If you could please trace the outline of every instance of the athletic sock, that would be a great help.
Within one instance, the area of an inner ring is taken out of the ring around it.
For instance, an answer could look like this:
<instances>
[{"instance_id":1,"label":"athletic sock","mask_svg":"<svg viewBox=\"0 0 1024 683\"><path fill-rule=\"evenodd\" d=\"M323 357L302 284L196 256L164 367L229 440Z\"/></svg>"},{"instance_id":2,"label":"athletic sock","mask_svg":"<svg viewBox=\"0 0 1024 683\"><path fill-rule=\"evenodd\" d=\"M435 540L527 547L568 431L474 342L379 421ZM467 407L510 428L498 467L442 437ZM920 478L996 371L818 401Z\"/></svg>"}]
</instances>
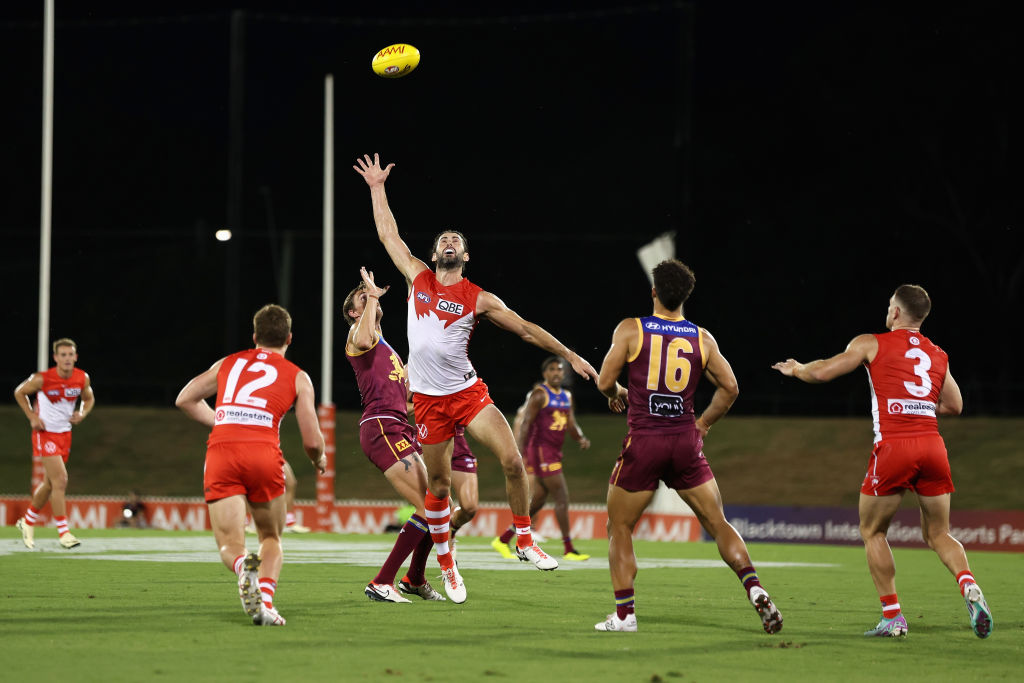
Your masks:
<instances>
[{"instance_id":1,"label":"athletic sock","mask_svg":"<svg viewBox=\"0 0 1024 683\"><path fill-rule=\"evenodd\" d=\"M425 515L429 524L429 531L435 547L438 561L443 570L451 568L454 563L448 542L449 538L450 509L447 498L440 499L428 491L425 497Z\"/></svg>"},{"instance_id":2,"label":"athletic sock","mask_svg":"<svg viewBox=\"0 0 1024 683\"><path fill-rule=\"evenodd\" d=\"M427 533L428 529L426 521L414 513L399 532L398 538L385 562L372 581L378 584L393 584L397 573L406 559Z\"/></svg>"},{"instance_id":3,"label":"athletic sock","mask_svg":"<svg viewBox=\"0 0 1024 683\"><path fill-rule=\"evenodd\" d=\"M971 572L968 570L957 573L956 578L961 594L964 595L966 587L969 583L977 583Z\"/></svg>"},{"instance_id":4,"label":"athletic sock","mask_svg":"<svg viewBox=\"0 0 1024 683\"><path fill-rule=\"evenodd\" d=\"M625 620L629 614L635 614L634 595L634 589L628 589L626 590L618 590L614 591L616 607L616 614L620 620Z\"/></svg>"},{"instance_id":5,"label":"athletic sock","mask_svg":"<svg viewBox=\"0 0 1024 683\"><path fill-rule=\"evenodd\" d=\"M244 553L235 558L232 564L233 571L236 575L240 575L243 570L243 563L246 556Z\"/></svg>"},{"instance_id":6,"label":"athletic sock","mask_svg":"<svg viewBox=\"0 0 1024 683\"><path fill-rule=\"evenodd\" d=\"M286 512L286 527L293 527L296 523L296 518L294 512Z\"/></svg>"},{"instance_id":7,"label":"athletic sock","mask_svg":"<svg viewBox=\"0 0 1024 683\"><path fill-rule=\"evenodd\" d=\"M25 523L31 526L36 525L40 520L40 511L36 509L30 505L26 511L24 517Z\"/></svg>"},{"instance_id":8,"label":"athletic sock","mask_svg":"<svg viewBox=\"0 0 1024 683\"><path fill-rule=\"evenodd\" d=\"M55 516L54 519L58 533L61 536L69 532L69 528L67 518L66 516Z\"/></svg>"},{"instance_id":9,"label":"athletic sock","mask_svg":"<svg viewBox=\"0 0 1024 683\"><path fill-rule=\"evenodd\" d=\"M571 537L567 536L562 538L564 550L564 554L576 553L572 543Z\"/></svg>"},{"instance_id":10,"label":"athletic sock","mask_svg":"<svg viewBox=\"0 0 1024 683\"><path fill-rule=\"evenodd\" d=\"M526 548L533 545L531 526L531 520L529 515L513 515L513 524L517 539L517 548Z\"/></svg>"},{"instance_id":11,"label":"athletic sock","mask_svg":"<svg viewBox=\"0 0 1024 683\"><path fill-rule=\"evenodd\" d=\"M416 586L422 585L426 582L425 571L426 565L433 547L433 539L429 533L425 521L423 533L418 544L413 551L408 571L405 578L411 585Z\"/></svg>"},{"instance_id":12,"label":"athletic sock","mask_svg":"<svg viewBox=\"0 0 1024 683\"><path fill-rule=\"evenodd\" d=\"M498 540L507 545L511 540L516 533L515 526L510 525L501 535Z\"/></svg>"},{"instance_id":13,"label":"athletic sock","mask_svg":"<svg viewBox=\"0 0 1024 683\"><path fill-rule=\"evenodd\" d=\"M880 597L883 608L883 618L888 619L894 618L900 614L901 608L896 594L885 595Z\"/></svg>"},{"instance_id":14,"label":"athletic sock","mask_svg":"<svg viewBox=\"0 0 1024 683\"><path fill-rule=\"evenodd\" d=\"M761 588L761 585L756 570L751 565L735 572L741 582L749 597L751 589L756 586Z\"/></svg>"},{"instance_id":15,"label":"athletic sock","mask_svg":"<svg viewBox=\"0 0 1024 683\"><path fill-rule=\"evenodd\" d=\"M262 578L259 580L262 602L267 609L273 609L273 601L276 590L277 582L269 578Z\"/></svg>"}]
</instances>

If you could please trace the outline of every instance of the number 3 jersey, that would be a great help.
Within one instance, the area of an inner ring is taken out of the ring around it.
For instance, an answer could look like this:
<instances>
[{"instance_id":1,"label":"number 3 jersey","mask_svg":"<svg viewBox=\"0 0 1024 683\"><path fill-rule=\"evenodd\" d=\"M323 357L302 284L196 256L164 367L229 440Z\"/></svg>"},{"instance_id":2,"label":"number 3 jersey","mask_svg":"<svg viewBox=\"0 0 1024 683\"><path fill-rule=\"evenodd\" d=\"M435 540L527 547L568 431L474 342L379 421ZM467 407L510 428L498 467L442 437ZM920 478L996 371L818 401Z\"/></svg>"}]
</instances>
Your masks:
<instances>
[{"instance_id":1,"label":"number 3 jersey","mask_svg":"<svg viewBox=\"0 0 1024 683\"><path fill-rule=\"evenodd\" d=\"M208 445L226 442L264 442L279 445L279 422L296 400L296 377L302 370L277 353L259 347L230 355L223 360L217 376L217 389L214 426L207 441Z\"/></svg>"},{"instance_id":2,"label":"number 3 jersey","mask_svg":"<svg viewBox=\"0 0 1024 683\"><path fill-rule=\"evenodd\" d=\"M885 438L904 438L938 433L936 410L939 396L947 373L948 355L919 332L907 330L895 330L887 333L877 334L878 350L874 360L865 364L871 390L871 406L876 443Z\"/></svg>"},{"instance_id":3,"label":"number 3 jersey","mask_svg":"<svg viewBox=\"0 0 1024 683\"><path fill-rule=\"evenodd\" d=\"M628 358L629 400L628 422L630 433L680 431L692 429L695 421L693 400L695 391L707 361L700 327L684 319L674 319L653 315L635 320L641 335L641 343L635 355Z\"/></svg>"}]
</instances>

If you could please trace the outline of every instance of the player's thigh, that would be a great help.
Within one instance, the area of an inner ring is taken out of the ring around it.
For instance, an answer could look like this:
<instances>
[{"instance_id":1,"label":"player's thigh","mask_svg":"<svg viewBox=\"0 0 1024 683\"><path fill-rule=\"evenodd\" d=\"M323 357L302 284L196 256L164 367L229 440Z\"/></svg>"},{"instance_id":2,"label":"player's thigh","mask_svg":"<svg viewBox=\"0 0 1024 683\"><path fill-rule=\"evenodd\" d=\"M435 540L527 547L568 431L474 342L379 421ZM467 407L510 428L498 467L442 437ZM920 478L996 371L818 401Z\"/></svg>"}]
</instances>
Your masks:
<instances>
[{"instance_id":1,"label":"player's thigh","mask_svg":"<svg viewBox=\"0 0 1024 683\"><path fill-rule=\"evenodd\" d=\"M411 504L415 506L418 510L422 508L427 487L427 481L425 468L418 456L414 454L395 463L383 473L396 492Z\"/></svg>"},{"instance_id":2,"label":"player's thigh","mask_svg":"<svg viewBox=\"0 0 1024 683\"><path fill-rule=\"evenodd\" d=\"M610 527L627 527L631 532L653 498L654 491L629 491L615 485L609 485L607 496L607 508Z\"/></svg>"},{"instance_id":3,"label":"player's thigh","mask_svg":"<svg viewBox=\"0 0 1024 683\"><path fill-rule=\"evenodd\" d=\"M888 529L892 519L898 509L903 497L904 492L896 494L881 496L875 496L861 493L858 506L861 532L870 534L885 533Z\"/></svg>"},{"instance_id":4,"label":"player's thigh","mask_svg":"<svg viewBox=\"0 0 1024 683\"><path fill-rule=\"evenodd\" d=\"M466 427L468 433L498 456L504 468L522 466L520 454L510 427L503 414L492 404L487 406L478 413Z\"/></svg>"},{"instance_id":5,"label":"player's thigh","mask_svg":"<svg viewBox=\"0 0 1024 683\"><path fill-rule=\"evenodd\" d=\"M920 509L922 529L932 537L950 532L950 501L951 497L949 493L932 496L917 495Z\"/></svg>"},{"instance_id":6,"label":"player's thigh","mask_svg":"<svg viewBox=\"0 0 1024 683\"><path fill-rule=\"evenodd\" d=\"M61 486L66 485L68 477L66 466L63 457L58 454L53 456L45 456L41 458L45 474L49 481L54 485Z\"/></svg>"},{"instance_id":7,"label":"player's thigh","mask_svg":"<svg viewBox=\"0 0 1024 683\"><path fill-rule=\"evenodd\" d=\"M232 495L212 502L208 503L211 528L218 546L244 544L244 531L246 511L246 502L243 495Z\"/></svg>"}]
</instances>

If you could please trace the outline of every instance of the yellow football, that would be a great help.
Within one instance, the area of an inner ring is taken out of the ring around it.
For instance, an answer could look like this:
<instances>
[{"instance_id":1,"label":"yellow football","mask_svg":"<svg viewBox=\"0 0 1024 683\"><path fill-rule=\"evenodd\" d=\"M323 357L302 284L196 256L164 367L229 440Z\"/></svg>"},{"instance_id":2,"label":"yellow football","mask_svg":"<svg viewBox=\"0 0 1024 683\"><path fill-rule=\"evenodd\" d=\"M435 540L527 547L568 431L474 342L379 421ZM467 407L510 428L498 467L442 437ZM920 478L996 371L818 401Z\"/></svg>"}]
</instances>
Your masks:
<instances>
[{"instance_id":1,"label":"yellow football","mask_svg":"<svg viewBox=\"0 0 1024 683\"><path fill-rule=\"evenodd\" d=\"M371 62L371 67L376 74L385 78L400 78L412 72L420 62L420 53L418 49L408 44L393 44L377 52Z\"/></svg>"}]
</instances>

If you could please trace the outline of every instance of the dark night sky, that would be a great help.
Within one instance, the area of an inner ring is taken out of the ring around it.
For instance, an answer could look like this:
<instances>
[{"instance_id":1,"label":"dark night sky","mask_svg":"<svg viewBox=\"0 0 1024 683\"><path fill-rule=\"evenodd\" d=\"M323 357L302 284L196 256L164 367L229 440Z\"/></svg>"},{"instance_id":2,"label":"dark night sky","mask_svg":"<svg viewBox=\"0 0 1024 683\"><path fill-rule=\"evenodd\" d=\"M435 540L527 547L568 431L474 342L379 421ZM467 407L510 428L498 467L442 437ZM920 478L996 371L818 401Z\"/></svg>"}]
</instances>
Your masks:
<instances>
[{"instance_id":1,"label":"dark night sky","mask_svg":"<svg viewBox=\"0 0 1024 683\"><path fill-rule=\"evenodd\" d=\"M970 413L1019 414L1024 404L1024 374L1015 362L1024 275L1019 173L1010 173L1018 122L1019 43L1007 9L977 2L948 9L819 3L516 2L484 8L450 2L413 4L165 2L57 3L52 337L72 336L103 403L170 405L181 384L225 353L247 345L252 311L286 295L297 335L289 355L320 384L322 78L335 74L335 301L339 305L365 264L396 289L384 299L386 337L405 351L403 283L376 239L366 184L349 168L356 155L376 151L397 165L388 186L392 207L413 252L426 258L433 234L447 226L463 230L471 241L469 277L599 365L618 319L649 312L648 285L633 252L664 230L677 231L677 254L696 270L699 284L685 312L714 333L741 380L737 413L865 413L867 384L857 373L824 388L785 383L768 366L790 355L805 361L838 352L856 333L881 330L888 296L903 281L923 284L935 302L924 331L948 351ZM0 75L3 128L0 279L8 301L0 380L12 388L32 370L36 355L43 3L0 9ZM232 330L226 248L211 235L228 220L230 9L244 6L244 112L238 298ZM514 409L546 354L485 323L471 345L471 356L502 408ZM418 71L400 81L379 80L368 67L375 50L394 42L414 43L424 55ZM334 402L355 408L359 398L341 347L345 323L336 317ZM274 272L287 233L295 246L289 293L280 291ZM601 409L598 392L578 387L583 409Z\"/></svg>"}]
</instances>

